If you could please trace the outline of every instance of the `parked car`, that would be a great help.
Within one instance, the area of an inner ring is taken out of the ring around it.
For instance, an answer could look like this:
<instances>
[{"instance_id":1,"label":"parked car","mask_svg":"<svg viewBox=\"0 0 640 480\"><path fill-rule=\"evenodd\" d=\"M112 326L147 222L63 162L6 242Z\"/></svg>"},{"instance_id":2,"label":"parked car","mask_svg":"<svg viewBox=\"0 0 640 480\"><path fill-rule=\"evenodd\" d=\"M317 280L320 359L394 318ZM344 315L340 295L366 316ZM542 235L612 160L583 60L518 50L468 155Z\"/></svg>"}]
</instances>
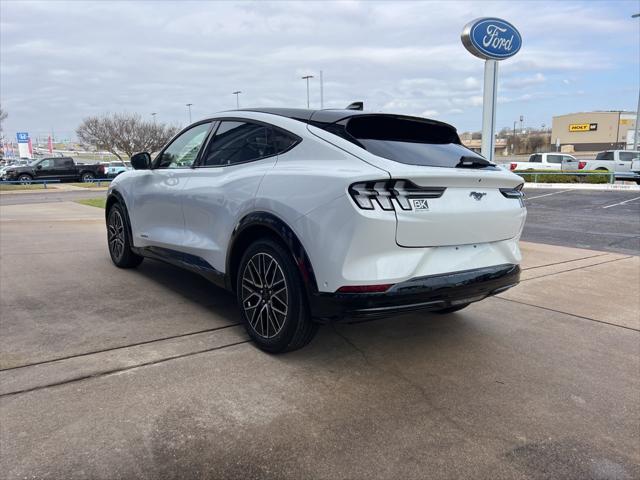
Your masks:
<instances>
[{"instance_id":1,"label":"parked car","mask_svg":"<svg viewBox=\"0 0 640 480\"><path fill-rule=\"evenodd\" d=\"M146 257L162 260L198 273L235 293L246 330L259 347L272 353L295 349L311 341L318 323L354 317L376 317L424 309L447 314L513 287L519 282L521 256L518 241L526 216L519 176L498 167L462 145L454 126L423 118L349 110L271 109L222 113L190 125L174 137L154 159L146 151L132 156L133 171L124 172L111 182L106 205L107 240L112 263L121 268L137 267Z\"/></svg>"},{"instance_id":2,"label":"parked car","mask_svg":"<svg viewBox=\"0 0 640 480\"><path fill-rule=\"evenodd\" d=\"M628 150L610 150L597 153L595 160L589 160L579 161L578 169L604 171L611 173L615 173L616 179L634 179L636 176L632 171L631 165L633 160L640 158L640 152Z\"/></svg>"},{"instance_id":3,"label":"parked car","mask_svg":"<svg viewBox=\"0 0 640 480\"><path fill-rule=\"evenodd\" d=\"M635 178L636 183L640 185L640 158L636 157L633 161L632 159L631 167L631 171Z\"/></svg>"},{"instance_id":4,"label":"parked car","mask_svg":"<svg viewBox=\"0 0 640 480\"><path fill-rule=\"evenodd\" d=\"M16 167L21 166L28 165L29 162L25 160L9 160L1 167L0 168L0 179L4 180L5 178L4 171L11 167Z\"/></svg>"},{"instance_id":5,"label":"parked car","mask_svg":"<svg viewBox=\"0 0 640 480\"><path fill-rule=\"evenodd\" d=\"M560 153L535 153L537 154L532 154L527 162L510 162L510 171L543 170L559 170L566 169L570 170L569 165L570 167L571 162L578 162L573 156ZM567 167L563 167L566 163Z\"/></svg>"},{"instance_id":6,"label":"parked car","mask_svg":"<svg viewBox=\"0 0 640 480\"><path fill-rule=\"evenodd\" d=\"M98 178L104 178L104 167L100 165L84 165L76 164L72 158L68 157L56 157L34 160L26 165L18 166L11 166L5 169L3 175L3 179L23 182L28 183L34 180L46 180L77 181L88 182Z\"/></svg>"},{"instance_id":7,"label":"parked car","mask_svg":"<svg viewBox=\"0 0 640 480\"><path fill-rule=\"evenodd\" d=\"M115 161L108 164L105 169L105 177L110 178L114 177L132 168L130 162L119 161Z\"/></svg>"}]
</instances>

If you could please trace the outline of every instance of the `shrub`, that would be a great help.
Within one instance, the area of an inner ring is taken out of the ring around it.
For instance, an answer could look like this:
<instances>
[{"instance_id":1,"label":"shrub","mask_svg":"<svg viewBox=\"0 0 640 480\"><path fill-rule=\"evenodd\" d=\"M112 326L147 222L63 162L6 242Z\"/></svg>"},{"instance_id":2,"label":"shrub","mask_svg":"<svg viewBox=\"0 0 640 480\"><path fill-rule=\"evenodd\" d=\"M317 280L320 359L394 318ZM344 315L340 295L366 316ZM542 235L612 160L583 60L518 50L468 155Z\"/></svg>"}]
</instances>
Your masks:
<instances>
[{"instance_id":1,"label":"shrub","mask_svg":"<svg viewBox=\"0 0 640 480\"><path fill-rule=\"evenodd\" d=\"M524 172L514 172L522 177L525 182L550 183L575 183L604 184L610 182L610 175L601 173L597 171L578 171L546 170L533 170Z\"/></svg>"}]
</instances>

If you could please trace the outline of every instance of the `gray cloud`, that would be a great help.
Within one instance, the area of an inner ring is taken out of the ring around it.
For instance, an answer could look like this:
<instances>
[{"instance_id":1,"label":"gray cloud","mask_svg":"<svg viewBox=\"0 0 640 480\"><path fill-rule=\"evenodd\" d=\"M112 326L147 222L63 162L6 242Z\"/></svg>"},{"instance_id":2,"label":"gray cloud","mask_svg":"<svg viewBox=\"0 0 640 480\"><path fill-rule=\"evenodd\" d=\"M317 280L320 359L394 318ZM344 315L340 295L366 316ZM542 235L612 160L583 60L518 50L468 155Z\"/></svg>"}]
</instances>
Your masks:
<instances>
[{"instance_id":1,"label":"gray cloud","mask_svg":"<svg viewBox=\"0 0 640 480\"><path fill-rule=\"evenodd\" d=\"M342 107L354 100L364 100L368 109L434 116L466 129L479 127L482 99L482 62L467 53L458 39L462 26L472 18L497 14L515 23L522 31L525 45L517 57L501 64L501 87L514 94L501 96L503 104L520 105L557 95L570 96L570 87L561 79L607 70L637 57L637 29L614 16L609 2L603 4L588 2L399 2L171 2L167 1L121 2L23 2L3 1L0 5L0 100L10 115L4 129L9 133L24 129L36 133L52 129L69 136L84 116L102 112L133 111L146 115L158 111L158 119L177 124L186 123L186 103L193 103L194 119L235 106L234 90L242 90L241 106L306 106L306 92L301 76L325 71L325 107ZM312 81L312 104L319 107L318 82ZM619 48L614 51L606 41L615 29ZM633 2L621 2L621 6L633 7Z\"/></svg>"}]
</instances>

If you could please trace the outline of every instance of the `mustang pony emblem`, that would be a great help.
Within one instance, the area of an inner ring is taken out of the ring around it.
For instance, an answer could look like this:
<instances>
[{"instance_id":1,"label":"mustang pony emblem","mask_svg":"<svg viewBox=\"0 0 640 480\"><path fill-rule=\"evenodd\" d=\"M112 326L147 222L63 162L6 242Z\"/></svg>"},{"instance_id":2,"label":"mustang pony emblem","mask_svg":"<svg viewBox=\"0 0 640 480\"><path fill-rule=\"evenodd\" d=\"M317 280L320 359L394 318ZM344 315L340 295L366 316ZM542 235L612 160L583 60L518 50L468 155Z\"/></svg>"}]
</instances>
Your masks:
<instances>
[{"instance_id":1,"label":"mustang pony emblem","mask_svg":"<svg viewBox=\"0 0 640 480\"><path fill-rule=\"evenodd\" d=\"M478 192L472 191L474 192L470 192L469 196L474 198L476 201L480 201L483 197L487 195L487 193L485 192Z\"/></svg>"}]
</instances>

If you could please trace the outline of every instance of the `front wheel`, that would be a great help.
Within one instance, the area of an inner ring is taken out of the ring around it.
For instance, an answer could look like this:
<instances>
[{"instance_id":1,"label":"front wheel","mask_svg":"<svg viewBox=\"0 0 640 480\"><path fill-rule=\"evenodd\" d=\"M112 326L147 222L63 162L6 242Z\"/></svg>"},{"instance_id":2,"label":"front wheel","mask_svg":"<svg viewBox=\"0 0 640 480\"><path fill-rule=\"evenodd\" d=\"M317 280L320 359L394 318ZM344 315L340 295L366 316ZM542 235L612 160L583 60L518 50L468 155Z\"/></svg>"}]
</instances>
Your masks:
<instances>
[{"instance_id":1,"label":"front wheel","mask_svg":"<svg viewBox=\"0 0 640 480\"><path fill-rule=\"evenodd\" d=\"M300 276L290 253L278 243L269 239L255 241L245 252L239 266L236 284L236 294L245 327L249 335L259 348L271 353L278 353L298 349L309 343L319 328L311 319L304 295Z\"/></svg>"},{"instance_id":2,"label":"front wheel","mask_svg":"<svg viewBox=\"0 0 640 480\"><path fill-rule=\"evenodd\" d=\"M33 180L31 176L27 174L21 174L18 178L19 183L24 185L28 184L31 184L32 180Z\"/></svg>"},{"instance_id":3,"label":"front wheel","mask_svg":"<svg viewBox=\"0 0 640 480\"><path fill-rule=\"evenodd\" d=\"M89 172L86 172L81 175L81 181L84 183L92 182L95 178L94 174Z\"/></svg>"},{"instance_id":4,"label":"front wheel","mask_svg":"<svg viewBox=\"0 0 640 480\"><path fill-rule=\"evenodd\" d=\"M135 268L143 261L143 257L136 254L131 249L132 245L129 233L129 229L126 216L124 211L120 204L116 203L111 206L107 219L108 248L112 260L115 265L120 268Z\"/></svg>"}]
</instances>

